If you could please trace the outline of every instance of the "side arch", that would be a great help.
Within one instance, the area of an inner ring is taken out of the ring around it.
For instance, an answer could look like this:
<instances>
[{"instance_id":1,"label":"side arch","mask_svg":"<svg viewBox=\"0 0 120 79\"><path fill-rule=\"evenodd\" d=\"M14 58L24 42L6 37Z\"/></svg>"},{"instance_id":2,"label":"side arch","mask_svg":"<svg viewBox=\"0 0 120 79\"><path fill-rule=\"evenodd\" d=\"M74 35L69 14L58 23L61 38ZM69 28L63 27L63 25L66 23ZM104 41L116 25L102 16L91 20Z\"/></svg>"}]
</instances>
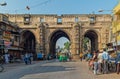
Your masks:
<instances>
[{"instance_id":1,"label":"side arch","mask_svg":"<svg viewBox=\"0 0 120 79\"><path fill-rule=\"evenodd\" d=\"M24 30L21 32L21 36L20 45L23 49L22 54L25 54L26 52L30 54L32 54L34 59L36 58L36 37L34 33L32 31L28 30Z\"/></svg>"},{"instance_id":2,"label":"side arch","mask_svg":"<svg viewBox=\"0 0 120 79\"><path fill-rule=\"evenodd\" d=\"M89 29L87 30L83 33L83 36L89 38L90 40L90 45L89 43L90 47L91 52L92 52L99 49L100 35L98 31L97 30Z\"/></svg>"},{"instance_id":3,"label":"side arch","mask_svg":"<svg viewBox=\"0 0 120 79\"><path fill-rule=\"evenodd\" d=\"M28 29L26 30L27 29L23 30L20 32L21 36L27 31L31 32L35 37L36 41L37 43L38 41L37 42L37 37L38 37L34 31Z\"/></svg>"}]
</instances>

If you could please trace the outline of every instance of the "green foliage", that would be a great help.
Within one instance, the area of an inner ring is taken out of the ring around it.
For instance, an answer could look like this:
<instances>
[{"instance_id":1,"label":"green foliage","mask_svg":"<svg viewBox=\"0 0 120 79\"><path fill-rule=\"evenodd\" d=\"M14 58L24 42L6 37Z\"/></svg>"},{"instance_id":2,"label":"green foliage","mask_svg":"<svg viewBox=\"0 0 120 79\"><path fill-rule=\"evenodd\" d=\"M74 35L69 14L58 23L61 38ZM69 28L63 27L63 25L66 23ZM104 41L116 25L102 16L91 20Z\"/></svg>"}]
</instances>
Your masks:
<instances>
[{"instance_id":1,"label":"green foliage","mask_svg":"<svg viewBox=\"0 0 120 79\"><path fill-rule=\"evenodd\" d=\"M89 38L85 37L83 41L84 45L85 44L89 42Z\"/></svg>"},{"instance_id":2,"label":"green foliage","mask_svg":"<svg viewBox=\"0 0 120 79\"><path fill-rule=\"evenodd\" d=\"M71 45L69 41L68 41L64 43L64 49L70 50L68 49L70 49L70 45Z\"/></svg>"},{"instance_id":3,"label":"green foliage","mask_svg":"<svg viewBox=\"0 0 120 79\"><path fill-rule=\"evenodd\" d=\"M60 48L60 52L64 50L64 48Z\"/></svg>"},{"instance_id":4,"label":"green foliage","mask_svg":"<svg viewBox=\"0 0 120 79\"><path fill-rule=\"evenodd\" d=\"M89 49L87 47L87 43L88 43L90 39L86 37L85 37L83 41L83 45L84 49L85 50Z\"/></svg>"}]
</instances>

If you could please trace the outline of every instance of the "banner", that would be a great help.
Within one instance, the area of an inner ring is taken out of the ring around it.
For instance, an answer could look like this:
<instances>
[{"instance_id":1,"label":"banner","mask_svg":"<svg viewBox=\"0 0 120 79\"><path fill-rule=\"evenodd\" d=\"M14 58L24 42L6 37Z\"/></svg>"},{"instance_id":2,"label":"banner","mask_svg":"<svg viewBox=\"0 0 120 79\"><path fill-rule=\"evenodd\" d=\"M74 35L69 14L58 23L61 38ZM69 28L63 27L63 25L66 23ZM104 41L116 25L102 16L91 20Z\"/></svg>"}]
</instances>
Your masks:
<instances>
[{"instance_id":1,"label":"banner","mask_svg":"<svg viewBox=\"0 0 120 79\"><path fill-rule=\"evenodd\" d=\"M6 47L8 48L11 47L12 42L8 41L4 41L5 48Z\"/></svg>"}]
</instances>

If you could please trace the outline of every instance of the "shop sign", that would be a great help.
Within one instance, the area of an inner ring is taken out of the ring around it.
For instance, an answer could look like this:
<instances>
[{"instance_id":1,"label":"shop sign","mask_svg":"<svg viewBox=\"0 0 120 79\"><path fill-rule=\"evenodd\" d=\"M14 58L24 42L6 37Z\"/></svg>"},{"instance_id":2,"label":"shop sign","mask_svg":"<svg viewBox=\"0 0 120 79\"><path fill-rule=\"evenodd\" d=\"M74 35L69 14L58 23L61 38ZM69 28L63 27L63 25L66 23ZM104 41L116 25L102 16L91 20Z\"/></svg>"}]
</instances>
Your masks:
<instances>
[{"instance_id":1,"label":"shop sign","mask_svg":"<svg viewBox=\"0 0 120 79\"><path fill-rule=\"evenodd\" d=\"M6 39L10 39L11 37L11 32L5 31L4 30L3 38Z\"/></svg>"},{"instance_id":2,"label":"shop sign","mask_svg":"<svg viewBox=\"0 0 120 79\"><path fill-rule=\"evenodd\" d=\"M4 41L5 48L6 47L8 48L11 47L12 42L8 41Z\"/></svg>"}]
</instances>

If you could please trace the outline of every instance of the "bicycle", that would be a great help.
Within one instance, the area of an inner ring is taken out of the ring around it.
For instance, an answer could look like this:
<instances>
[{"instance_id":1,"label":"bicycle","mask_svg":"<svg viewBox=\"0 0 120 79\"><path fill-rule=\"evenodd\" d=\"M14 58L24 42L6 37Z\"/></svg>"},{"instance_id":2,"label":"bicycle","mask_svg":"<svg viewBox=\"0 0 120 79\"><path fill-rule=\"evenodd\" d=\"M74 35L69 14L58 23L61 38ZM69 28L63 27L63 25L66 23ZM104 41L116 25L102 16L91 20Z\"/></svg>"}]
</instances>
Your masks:
<instances>
[{"instance_id":1,"label":"bicycle","mask_svg":"<svg viewBox=\"0 0 120 79\"><path fill-rule=\"evenodd\" d=\"M2 64L0 64L0 72L3 72L4 68Z\"/></svg>"}]
</instances>

